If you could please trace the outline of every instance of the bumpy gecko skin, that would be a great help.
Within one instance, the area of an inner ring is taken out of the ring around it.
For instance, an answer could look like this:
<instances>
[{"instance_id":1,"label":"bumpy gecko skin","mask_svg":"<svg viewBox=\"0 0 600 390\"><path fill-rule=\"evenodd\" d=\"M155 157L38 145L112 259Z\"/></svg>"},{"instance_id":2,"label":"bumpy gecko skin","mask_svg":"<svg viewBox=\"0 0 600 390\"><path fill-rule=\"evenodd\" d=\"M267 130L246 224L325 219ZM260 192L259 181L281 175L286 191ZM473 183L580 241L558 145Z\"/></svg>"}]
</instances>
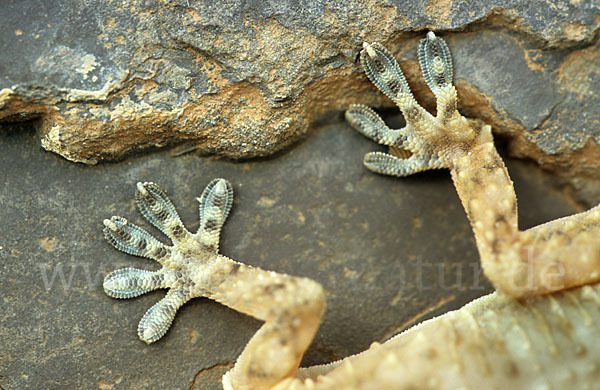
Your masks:
<instances>
[{"instance_id":1,"label":"bumpy gecko skin","mask_svg":"<svg viewBox=\"0 0 600 390\"><path fill-rule=\"evenodd\" d=\"M138 208L144 217L171 239L172 247L161 243L141 228L120 217L105 220L104 235L115 248L129 254L148 258L161 264L162 268L155 272L130 268L116 270L106 276L104 283L105 293L116 298L132 298L153 290L167 288L167 295L147 311L138 325L138 335L144 342L151 343L161 338L169 328L179 307L193 297L207 297L266 322L250 341L233 368L224 378L225 388L265 388L296 372L303 354L313 338L324 311L325 301L323 289L319 284L311 280L263 270L234 261L218 253L220 231L232 207L233 193L231 184L223 179L214 179L205 189L200 199L200 225L197 233L192 234L183 225L173 205L162 190L155 183L138 183L135 197Z\"/></svg>"},{"instance_id":2,"label":"bumpy gecko skin","mask_svg":"<svg viewBox=\"0 0 600 390\"><path fill-rule=\"evenodd\" d=\"M369 79L401 109L407 124L403 129L391 130L368 106L352 105L346 113L347 121L361 133L381 144L389 146L389 153L373 152L365 156L364 165L374 172L387 175L405 176L429 169L449 168L459 196L473 228L484 272L497 289L516 297L548 293L600 280L600 210L598 206L586 212L553 221L525 231L518 231L517 204L512 181L502 160L494 147L490 126L463 117L457 110L457 94L452 82L453 73L450 51L442 39L429 32L419 45L419 62L426 81L436 98L437 114L433 116L418 104L413 96L398 64L391 54L382 45L363 43L361 62Z\"/></svg>"},{"instance_id":3,"label":"bumpy gecko skin","mask_svg":"<svg viewBox=\"0 0 600 390\"><path fill-rule=\"evenodd\" d=\"M332 364L301 369L295 378L289 378L277 385L275 389L399 389L434 389L439 390L470 389L597 389L600 381L600 285L596 284L550 294L517 300L498 292L480 298L459 309L422 323L401 333L383 344L375 343L366 351Z\"/></svg>"}]
</instances>

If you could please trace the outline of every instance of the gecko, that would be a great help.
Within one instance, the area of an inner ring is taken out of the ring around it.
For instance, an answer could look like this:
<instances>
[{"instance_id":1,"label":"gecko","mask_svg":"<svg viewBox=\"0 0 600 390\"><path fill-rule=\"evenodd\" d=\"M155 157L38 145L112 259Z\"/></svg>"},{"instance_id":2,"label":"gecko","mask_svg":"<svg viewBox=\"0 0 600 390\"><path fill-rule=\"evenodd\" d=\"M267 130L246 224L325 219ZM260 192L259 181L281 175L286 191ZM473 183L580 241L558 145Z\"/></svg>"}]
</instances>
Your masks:
<instances>
[{"instance_id":1,"label":"gecko","mask_svg":"<svg viewBox=\"0 0 600 390\"><path fill-rule=\"evenodd\" d=\"M220 231L232 205L232 185L224 179L215 179L209 183L200 198L200 226L194 235L183 226L173 205L159 186L153 183L138 183L135 196L137 205L143 216L170 238L173 245L165 245L141 228L118 216L104 220L104 235L114 247L126 253L158 261L163 267L157 271L123 268L109 273L104 280L104 291L114 298L132 298L157 289L169 289L165 297L150 308L139 322L138 336L148 344L157 341L167 332L179 307L193 297L207 297L266 322L247 344L232 369L223 376L223 389L361 389L386 388L403 389L508 388L521 389L540 388L595 387L600 377L600 284L517 300L499 291L478 299L457 310L414 326L382 344L376 342L366 351L329 364L298 369L300 360L316 332L325 307L324 289L317 283L309 279L264 270L237 262L218 253Z\"/></svg>"},{"instance_id":2,"label":"gecko","mask_svg":"<svg viewBox=\"0 0 600 390\"><path fill-rule=\"evenodd\" d=\"M494 147L490 126L464 118L458 112L449 50L443 40L430 33L419 45L419 59L427 82L437 98L437 114L434 118L417 104L394 57L380 44L365 44L360 58L369 78L401 108L407 120L407 128L391 131L371 109L357 104L345 113L350 123L362 133L390 147L390 154L372 153L365 157L365 166L379 173L403 176L427 169L449 168L474 231L484 270L499 291L401 333L383 344L375 343L365 352L326 365L298 369L301 357L313 338L325 309L324 288L310 279L263 270L230 259L218 253L219 234L232 206L233 188L224 178L211 181L200 196L200 223L197 233L188 232L164 191L155 183L138 183L135 198L141 214L173 241L171 246L163 244L141 228L118 216L104 221L104 235L117 250L158 261L163 268L153 272L130 268L116 270L106 276L103 290L114 298L131 298L156 289L169 288L166 296L147 311L138 325L138 337L149 344L160 339L169 328L179 307L193 297L206 297L264 321L223 380L224 389L248 389L427 388L497 388L564 387L568 385L595 386L600 376L600 284L581 286L598 280L597 246L592 237L600 217L597 208L522 232L517 230L516 199L510 178ZM545 260L562 272L542 267Z\"/></svg>"}]
</instances>

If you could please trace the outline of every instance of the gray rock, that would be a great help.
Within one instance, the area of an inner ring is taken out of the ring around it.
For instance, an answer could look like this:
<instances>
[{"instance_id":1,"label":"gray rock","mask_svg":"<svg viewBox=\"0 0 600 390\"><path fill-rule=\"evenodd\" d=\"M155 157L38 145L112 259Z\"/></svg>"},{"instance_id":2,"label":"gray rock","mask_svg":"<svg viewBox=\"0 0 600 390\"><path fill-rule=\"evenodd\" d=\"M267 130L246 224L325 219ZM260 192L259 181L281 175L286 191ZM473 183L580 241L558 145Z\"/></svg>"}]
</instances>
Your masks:
<instances>
[{"instance_id":1,"label":"gray rock","mask_svg":"<svg viewBox=\"0 0 600 390\"><path fill-rule=\"evenodd\" d=\"M42 388L52 389L77 388L128 389L157 388L219 388L220 376L229 368L261 323L207 299L195 299L182 307L165 338L149 346L137 339L137 323L145 311L165 294L159 291L131 300L112 300L102 290L103 275L119 267L157 268L157 264L115 251L102 237L102 219L121 214L161 237L136 211L133 197L136 181L153 180L167 189L183 220L192 231L198 228L196 197L213 177L225 177L233 183L235 194L233 210L223 230L221 252L245 263L318 280L327 290L327 309L324 320L304 360L304 365L327 362L365 349L373 341L382 341L416 321L453 309L491 290L481 274L473 236L447 171L431 172L403 179L377 176L362 167L362 155L378 147L345 125L321 128L294 149L273 159L239 163L189 154L175 157L179 149L141 156L116 164L100 164L94 167L70 163L39 148L30 125L0 127L0 162L3 190L0 194L0 283L2 294L0 322L0 387L4 389ZM546 174L530 163L510 161L509 168L516 185L523 229L574 212L571 202Z\"/></svg>"},{"instance_id":2,"label":"gray rock","mask_svg":"<svg viewBox=\"0 0 600 390\"><path fill-rule=\"evenodd\" d=\"M0 120L11 121L40 118L36 124L43 147L71 160L93 164L102 159L116 159L136 150L186 142L204 152L239 158L270 155L302 137L311 124L331 111L341 111L356 102L387 107L391 104L368 83L356 61L362 41L381 41L400 57L412 84L422 85L415 64L416 41L425 30L462 31L446 35L454 52L458 84L465 112L489 121L497 132L509 135L513 152L559 168L575 165L578 172L593 173L599 161L589 157L597 152L599 67L597 41L599 4L589 0L574 2L496 0L456 2L388 1L243 1L140 1L124 6L97 0L70 2L8 0L0 16ZM418 87L418 98L430 100L425 88Z\"/></svg>"}]
</instances>

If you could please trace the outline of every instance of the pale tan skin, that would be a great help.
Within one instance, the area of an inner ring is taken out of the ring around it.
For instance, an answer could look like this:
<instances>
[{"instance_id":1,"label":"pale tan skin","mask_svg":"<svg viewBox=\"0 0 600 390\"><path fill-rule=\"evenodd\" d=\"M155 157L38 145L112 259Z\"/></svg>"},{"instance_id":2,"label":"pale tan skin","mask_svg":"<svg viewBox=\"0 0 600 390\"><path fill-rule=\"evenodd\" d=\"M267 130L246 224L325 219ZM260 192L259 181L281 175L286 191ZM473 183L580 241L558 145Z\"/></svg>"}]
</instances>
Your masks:
<instances>
[{"instance_id":1,"label":"pale tan skin","mask_svg":"<svg viewBox=\"0 0 600 390\"><path fill-rule=\"evenodd\" d=\"M498 292L479 298L460 309L422 323L396 336L383 344L375 343L367 350L359 354L328 365L300 369L296 378L289 378L276 385L274 389L411 389L453 390L458 389L550 389L597 389L600 385L600 285L596 284L547 295L530 297L520 301Z\"/></svg>"},{"instance_id":2,"label":"pale tan skin","mask_svg":"<svg viewBox=\"0 0 600 390\"><path fill-rule=\"evenodd\" d=\"M186 230L164 192L153 183L138 183L136 198L141 213L173 241L172 247L162 244L140 228L117 216L105 221L105 237L119 250L158 261L164 266L157 272L129 269L117 270L106 276L104 290L115 298L130 298L158 288L169 288L167 295L144 315L137 330L141 339L151 344L166 333L179 307L192 297L205 296L266 322L247 345L234 366L223 378L224 389L284 389L395 388L399 389L510 388L582 388L598 386L600 374L600 284L555 292L599 280L600 246L597 239L600 208L595 209L524 231L518 231L515 193L506 169L494 147L490 127L462 117L456 109L456 92L451 83L452 73L449 52L444 42L430 33L420 46L420 59L426 80L436 96L438 116L432 116L416 103L395 60L382 46L365 44L361 57L366 72L376 85L399 105L408 123L403 130L391 130L366 106L352 106L346 115L350 123L364 134L390 147L391 154L372 153L365 156L365 166L379 173L403 176L427 169L448 168L474 230L485 273L500 291L479 299L461 309L423 323L360 354L331 364L298 370L300 359L314 336L325 307L323 288L314 281L266 271L239 263L218 253L219 233L232 205L232 186L222 178L211 181L200 199L200 227L195 235ZM517 301L507 296L528 297Z\"/></svg>"}]
</instances>

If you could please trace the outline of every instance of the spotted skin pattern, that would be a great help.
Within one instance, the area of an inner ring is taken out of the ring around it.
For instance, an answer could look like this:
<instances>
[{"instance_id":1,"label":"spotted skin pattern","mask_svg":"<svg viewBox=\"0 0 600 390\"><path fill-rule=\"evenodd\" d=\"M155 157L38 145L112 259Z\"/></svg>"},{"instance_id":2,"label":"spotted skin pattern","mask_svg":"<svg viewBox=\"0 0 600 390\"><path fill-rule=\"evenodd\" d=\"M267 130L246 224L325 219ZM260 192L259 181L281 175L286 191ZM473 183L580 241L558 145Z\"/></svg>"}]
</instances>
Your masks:
<instances>
[{"instance_id":1,"label":"spotted skin pattern","mask_svg":"<svg viewBox=\"0 0 600 390\"><path fill-rule=\"evenodd\" d=\"M325 390L348 389L358 390L389 389L407 390L504 389L524 390L539 389L557 390L566 389L597 389L600 379L600 283L545 295L539 295L517 300L499 292L484 296L460 308L414 326L382 344L375 342L365 351L330 364L300 369L294 378L290 377L277 384L274 389L302 390Z\"/></svg>"},{"instance_id":2,"label":"spotted skin pattern","mask_svg":"<svg viewBox=\"0 0 600 390\"><path fill-rule=\"evenodd\" d=\"M518 230L516 194L506 168L494 146L490 126L464 117L457 111L457 93L452 83L453 71L450 52L445 42L430 31L419 43L418 56L425 80L437 99L436 116L432 115L419 105L412 94L398 64L391 54L382 45L364 43L360 59L367 75L380 90L398 105L406 120L406 126L401 129L391 129L368 107L354 104L346 112L347 121L361 133L381 144L389 146L389 153L376 152L366 154L363 165L377 173L396 176L407 176L421 171L444 168L449 170L474 232L484 272L497 289L516 297L544 294L590 283L600 281L600 206L585 212L560 219L523 231Z\"/></svg>"}]
</instances>

